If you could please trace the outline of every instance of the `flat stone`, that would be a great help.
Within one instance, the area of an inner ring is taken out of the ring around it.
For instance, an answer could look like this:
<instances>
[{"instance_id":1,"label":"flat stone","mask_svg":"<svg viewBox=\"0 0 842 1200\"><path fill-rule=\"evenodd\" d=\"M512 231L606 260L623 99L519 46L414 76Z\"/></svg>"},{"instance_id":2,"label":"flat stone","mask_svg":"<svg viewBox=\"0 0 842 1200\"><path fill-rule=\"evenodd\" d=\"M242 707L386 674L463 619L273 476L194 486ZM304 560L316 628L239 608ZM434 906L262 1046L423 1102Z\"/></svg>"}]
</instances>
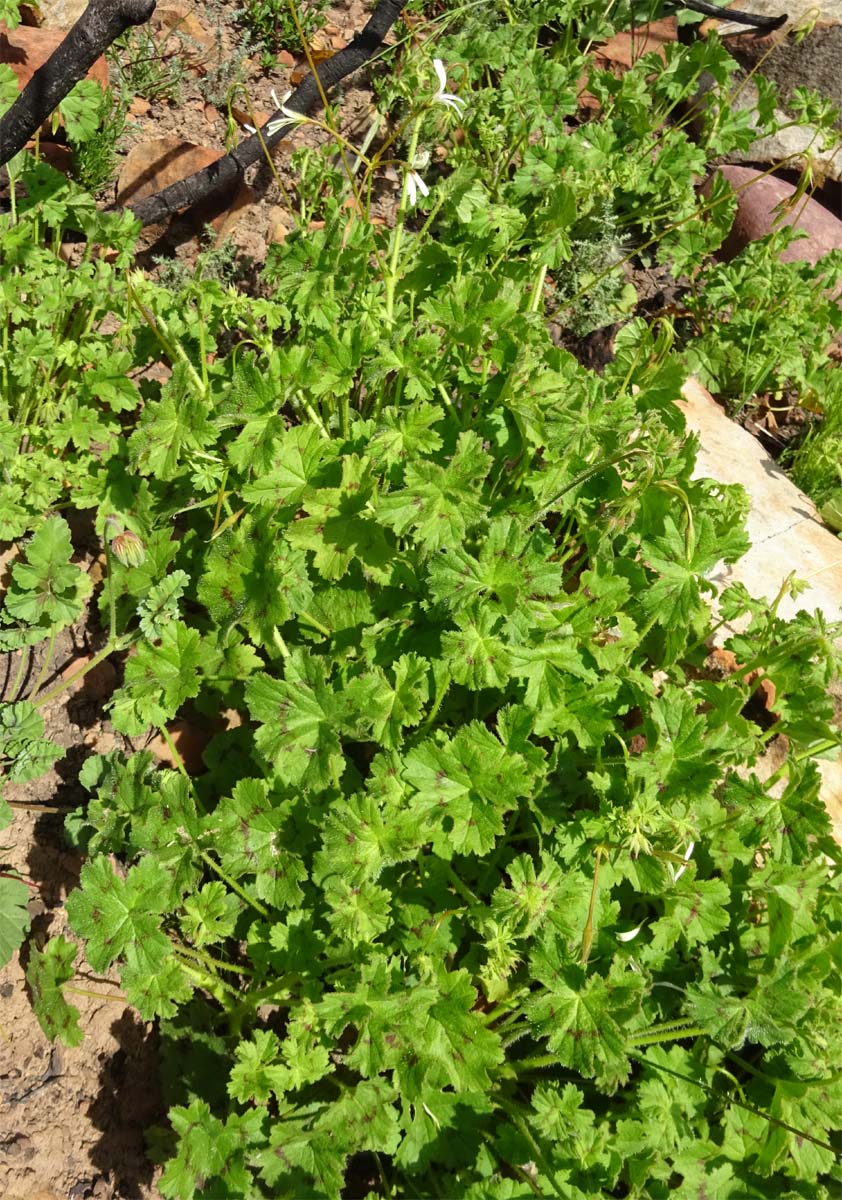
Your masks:
<instances>
[{"instance_id":1,"label":"flat stone","mask_svg":"<svg viewBox=\"0 0 842 1200\"><path fill-rule=\"evenodd\" d=\"M123 205L144 199L203 169L223 156L224 150L190 143L179 138L168 136L149 140L138 144L131 149L122 167L117 184L117 203ZM243 180L235 188L215 194L201 201L191 209L191 217L198 231L210 224L214 229L219 240L231 235L235 226L248 216L255 201L255 194Z\"/></svg>"},{"instance_id":2,"label":"flat stone","mask_svg":"<svg viewBox=\"0 0 842 1200\"><path fill-rule=\"evenodd\" d=\"M699 435L700 445L694 476L744 486L750 501L747 530L752 547L734 564L719 564L708 576L719 589L739 581L755 597L775 601L789 576L794 575L808 586L795 600L787 594L779 602L777 612L787 620L800 611L819 611L830 621L839 621L842 596L842 542L822 524L813 502L797 488L751 435L733 423L699 383L692 379L684 385L680 404L689 430ZM822 780L819 793L830 817L834 837L842 844L842 755L816 761ZM840 697L834 696L836 710L840 711Z\"/></svg>"},{"instance_id":3,"label":"flat stone","mask_svg":"<svg viewBox=\"0 0 842 1200\"><path fill-rule=\"evenodd\" d=\"M698 434L701 443L694 476L714 479L722 483L743 485L750 499L747 529L752 548L735 564L719 564L709 577L719 588L741 581L752 595L774 601L790 574L806 582L808 588L795 599L783 597L777 612L788 619L801 610L820 610L830 622L839 620L842 597L842 541L824 525L813 502L795 486L754 437L731 421L705 388L692 379L685 384L679 405L686 417L688 429Z\"/></svg>"},{"instance_id":4,"label":"flat stone","mask_svg":"<svg viewBox=\"0 0 842 1200\"><path fill-rule=\"evenodd\" d=\"M178 34L184 39L184 56L191 66L196 67L206 62L212 57L215 47L214 35L206 28L196 15L192 6L185 3L174 3L157 7L151 19L152 26L164 32Z\"/></svg>"}]
</instances>

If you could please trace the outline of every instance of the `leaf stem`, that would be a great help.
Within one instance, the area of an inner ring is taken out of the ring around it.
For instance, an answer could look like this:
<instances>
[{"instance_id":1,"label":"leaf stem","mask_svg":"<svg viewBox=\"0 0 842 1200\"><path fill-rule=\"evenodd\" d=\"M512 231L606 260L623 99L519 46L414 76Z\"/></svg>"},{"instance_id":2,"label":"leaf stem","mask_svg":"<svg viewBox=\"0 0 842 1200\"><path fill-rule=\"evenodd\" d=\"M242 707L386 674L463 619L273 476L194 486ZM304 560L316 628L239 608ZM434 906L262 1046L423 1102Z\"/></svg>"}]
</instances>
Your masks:
<instances>
[{"instance_id":1,"label":"leaf stem","mask_svg":"<svg viewBox=\"0 0 842 1200\"><path fill-rule=\"evenodd\" d=\"M88 989L84 989L68 984L64 984L61 988L62 993L66 992L71 994L100 1000L108 1002L119 1002L125 1005L128 1003L127 997L123 993L113 994L109 994L98 992Z\"/></svg>"},{"instance_id":2,"label":"leaf stem","mask_svg":"<svg viewBox=\"0 0 842 1200\"><path fill-rule=\"evenodd\" d=\"M256 972L251 968L241 965L232 964L207 953L192 945L176 945L175 950L181 955L185 954L193 956L205 965L214 969L242 975L252 979L257 977Z\"/></svg>"},{"instance_id":3,"label":"leaf stem","mask_svg":"<svg viewBox=\"0 0 842 1200\"><path fill-rule=\"evenodd\" d=\"M31 697L35 697L40 689L52 660L56 638L58 631L58 626L54 625L51 630L49 635L48 644L40 670L30 693Z\"/></svg>"},{"instance_id":4,"label":"leaf stem","mask_svg":"<svg viewBox=\"0 0 842 1200\"><path fill-rule=\"evenodd\" d=\"M267 921L271 920L269 911L246 891L240 884L224 871L222 867L205 851L200 847L196 846L197 852L202 859L219 877L233 891L246 903Z\"/></svg>"},{"instance_id":5,"label":"leaf stem","mask_svg":"<svg viewBox=\"0 0 842 1200\"><path fill-rule=\"evenodd\" d=\"M420 117L413 122L410 138L406 163L403 173L401 193L392 241L392 247L385 282L385 300L386 318L390 325L394 323L394 310L395 292L402 237L407 205L408 181L417 153L421 121Z\"/></svg>"},{"instance_id":6,"label":"leaf stem","mask_svg":"<svg viewBox=\"0 0 842 1200\"><path fill-rule=\"evenodd\" d=\"M32 702L37 709L49 702L78 680L82 678L112 654L124 649L131 645L135 639L135 635L125 635L112 643L109 643L83 666L40 697Z\"/></svg>"}]
</instances>

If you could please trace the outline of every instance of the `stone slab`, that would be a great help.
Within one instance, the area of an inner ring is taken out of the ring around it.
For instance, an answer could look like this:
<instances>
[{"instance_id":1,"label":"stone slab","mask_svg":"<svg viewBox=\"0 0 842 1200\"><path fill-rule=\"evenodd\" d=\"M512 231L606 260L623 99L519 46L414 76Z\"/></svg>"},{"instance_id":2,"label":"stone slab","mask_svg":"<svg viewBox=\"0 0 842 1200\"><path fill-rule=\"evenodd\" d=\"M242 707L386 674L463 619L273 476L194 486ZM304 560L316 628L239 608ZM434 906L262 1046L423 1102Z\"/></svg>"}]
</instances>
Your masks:
<instances>
[{"instance_id":1,"label":"stone slab","mask_svg":"<svg viewBox=\"0 0 842 1200\"><path fill-rule=\"evenodd\" d=\"M755 439L729 419L705 388L692 378L685 384L679 405L686 417L688 429L697 434L701 442L694 475L744 487L750 500L747 528L752 547L737 563L717 566L709 577L719 588L741 581L753 596L774 600L791 572L809 585L795 600L786 595L778 607L779 614L787 619L800 610L821 611L830 622L842 619L842 541L823 524L812 501L796 487ZM842 754L816 761L822 777L820 794L828 811L835 839L842 845ZM840 698L834 698L839 711Z\"/></svg>"},{"instance_id":2,"label":"stone slab","mask_svg":"<svg viewBox=\"0 0 842 1200\"><path fill-rule=\"evenodd\" d=\"M692 379L685 384L679 404L686 417L688 429L699 435L700 447L695 474L729 484L741 484L751 498L747 526L752 549L736 564L720 564L710 577L721 588L733 582L742 582L754 596L774 600L787 577L793 572L809 586L794 600L785 596L778 610L782 617L793 617L798 610L820 610L830 622L842 620L842 542L822 521L813 502L795 486L754 437L730 420L705 388Z\"/></svg>"}]
</instances>

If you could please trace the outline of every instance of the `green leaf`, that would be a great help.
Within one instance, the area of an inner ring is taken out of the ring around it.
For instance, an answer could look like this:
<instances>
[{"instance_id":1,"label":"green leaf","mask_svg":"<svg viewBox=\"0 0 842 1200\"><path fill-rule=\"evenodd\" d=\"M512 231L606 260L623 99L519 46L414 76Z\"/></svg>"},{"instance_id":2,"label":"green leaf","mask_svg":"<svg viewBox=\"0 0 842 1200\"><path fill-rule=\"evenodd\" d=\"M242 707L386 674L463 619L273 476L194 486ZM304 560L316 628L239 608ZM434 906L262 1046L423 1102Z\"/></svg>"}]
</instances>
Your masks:
<instances>
[{"instance_id":1,"label":"green leaf","mask_svg":"<svg viewBox=\"0 0 842 1200\"><path fill-rule=\"evenodd\" d=\"M495 635L500 631L503 618L497 616L489 609L478 605L458 614L459 631L444 633L442 637L443 658L456 682L463 684L474 691L492 687L502 688L508 680L511 664L511 657L505 642Z\"/></svg>"},{"instance_id":2,"label":"green leaf","mask_svg":"<svg viewBox=\"0 0 842 1200\"><path fill-rule=\"evenodd\" d=\"M535 976L546 988L526 1005L535 1037L545 1040L550 1051L557 1054L560 1066L573 1068L586 1078L594 1078L610 1086L627 1079L631 1067L626 1046L626 1023L639 1009L643 996L643 979L630 972L606 979L596 975L587 977L579 967L555 968L552 959L540 956L533 961Z\"/></svg>"},{"instance_id":3,"label":"green leaf","mask_svg":"<svg viewBox=\"0 0 842 1200\"><path fill-rule=\"evenodd\" d=\"M520 798L529 794L533 776L522 755L509 753L484 725L473 723L464 726L452 739L426 740L406 755L403 777L416 791L411 802L425 836L430 839L434 852L447 860L455 854L487 854L502 831L505 814L515 806Z\"/></svg>"},{"instance_id":4,"label":"green leaf","mask_svg":"<svg viewBox=\"0 0 842 1200\"><path fill-rule=\"evenodd\" d=\"M305 423L286 430L274 440L273 451L274 466L245 485L242 490L243 499L249 504L283 504L297 507L313 485L320 480L324 465L334 457L330 444L323 439L315 425ZM239 448L249 429L248 425L235 446ZM249 466L249 461L237 462L242 467Z\"/></svg>"},{"instance_id":5,"label":"green leaf","mask_svg":"<svg viewBox=\"0 0 842 1200\"><path fill-rule=\"evenodd\" d=\"M141 642L136 653L126 663L124 687L115 694L111 709L111 719L116 729L131 736L141 734L151 725L161 725L173 717L185 700L197 696L201 685L199 669L208 665L198 632L181 621L173 621L163 627L158 645Z\"/></svg>"},{"instance_id":6,"label":"green leaf","mask_svg":"<svg viewBox=\"0 0 842 1200\"><path fill-rule=\"evenodd\" d=\"M286 845L282 831L288 820L286 808L274 803L265 780L241 779L237 783L230 798L224 799L207 823L207 828L212 832L224 870L238 880L248 876L255 876L254 888L258 898L269 903L276 909L296 908L303 899L302 883L307 879L307 869L300 855Z\"/></svg>"},{"instance_id":7,"label":"green leaf","mask_svg":"<svg viewBox=\"0 0 842 1200\"><path fill-rule=\"evenodd\" d=\"M30 897L28 887L19 879L3 875L0 879L0 968L4 967L21 945L30 927L30 916L27 906Z\"/></svg>"},{"instance_id":8,"label":"green leaf","mask_svg":"<svg viewBox=\"0 0 842 1200\"><path fill-rule=\"evenodd\" d=\"M405 487L381 498L376 508L377 518L400 535L412 530L420 545L429 551L460 544L468 530L483 516L484 507L478 496L479 488L489 468L490 460L483 450L480 439L474 433L462 433L456 451L447 467L431 462L410 462L405 471Z\"/></svg>"},{"instance_id":9,"label":"green leaf","mask_svg":"<svg viewBox=\"0 0 842 1200\"><path fill-rule=\"evenodd\" d=\"M206 1102L195 1100L188 1106L177 1106L169 1109L169 1121L178 1140L177 1154L168 1163L158 1185L163 1196L175 1200L191 1200L198 1195L208 1198L245 1196L251 1178L244 1168L245 1157L266 1142L262 1130L263 1114L255 1110L229 1114L225 1121L215 1116Z\"/></svg>"},{"instance_id":10,"label":"green leaf","mask_svg":"<svg viewBox=\"0 0 842 1200\"><path fill-rule=\"evenodd\" d=\"M153 641L161 637L165 628L178 618L178 604L187 588L190 581L188 575L183 571L177 569L151 588L138 606L138 621L141 631L146 638Z\"/></svg>"},{"instance_id":11,"label":"green leaf","mask_svg":"<svg viewBox=\"0 0 842 1200\"><path fill-rule=\"evenodd\" d=\"M257 645L272 645L276 629L309 606L313 597L313 589L309 577L306 556L302 550L291 548L286 540L244 519L236 529L227 531L214 541L205 562L198 590L199 599L207 608L215 624L226 630L240 624Z\"/></svg>"},{"instance_id":12,"label":"green leaf","mask_svg":"<svg viewBox=\"0 0 842 1200\"><path fill-rule=\"evenodd\" d=\"M168 877L164 869L154 857L146 856L121 879L114 871L108 859L103 855L84 865L80 877L80 889L71 893L67 903L68 916L75 932L86 939L86 956L94 971L104 971L130 947L143 947L147 954L153 949L165 955L170 949L169 940L161 929L161 915L168 895Z\"/></svg>"},{"instance_id":13,"label":"green leaf","mask_svg":"<svg viewBox=\"0 0 842 1200\"><path fill-rule=\"evenodd\" d=\"M252 718L261 723L254 738L258 749L272 763L280 778L289 785L326 787L340 779L345 767L337 730L339 710L338 697L328 688L322 661L297 650L286 663L286 679L278 682L263 674L255 674L246 683L245 696Z\"/></svg>"},{"instance_id":14,"label":"green leaf","mask_svg":"<svg viewBox=\"0 0 842 1200\"><path fill-rule=\"evenodd\" d=\"M82 143L88 141L95 136L102 120L103 110L103 90L99 83L93 80L84 79L77 82L60 103L59 110L69 137L73 142Z\"/></svg>"},{"instance_id":15,"label":"green leaf","mask_svg":"<svg viewBox=\"0 0 842 1200\"><path fill-rule=\"evenodd\" d=\"M92 589L90 577L78 566L72 563L73 551L68 524L61 517L49 517L25 546L25 561L14 563L11 569L13 582L6 595L4 608L10 617L49 630L66 626L78 618Z\"/></svg>"},{"instance_id":16,"label":"green leaf","mask_svg":"<svg viewBox=\"0 0 842 1200\"><path fill-rule=\"evenodd\" d=\"M83 1033L79 1025L79 1011L65 1000L61 987L75 975L74 964L79 952L77 945L60 936L50 938L43 950L33 948L26 974L28 984L32 992L34 1010L43 1031L50 1040L60 1039L65 1045L72 1047L79 1045L83 1039Z\"/></svg>"},{"instance_id":17,"label":"green leaf","mask_svg":"<svg viewBox=\"0 0 842 1200\"><path fill-rule=\"evenodd\" d=\"M243 903L234 895L226 891L225 885L218 881L214 881L202 886L197 893L185 899L182 927L193 945L200 947L211 945L231 936Z\"/></svg>"},{"instance_id":18,"label":"green leaf","mask_svg":"<svg viewBox=\"0 0 842 1200\"><path fill-rule=\"evenodd\" d=\"M688 946L707 943L718 933L727 928L730 920L727 906L730 896L729 887L721 880L709 880L697 881L693 878L693 865L664 897L664 916L652 925L653 947L662 950L672 947L679 939L684 939Z\"/></svg>"},{"instance_id":19,"label":"green leaf","mask_svg":"<svg viewBox=\"0 0 842 1200\"><path fill-rule=\"evenodd\" d=\"M45 730L44 718L31 701L18 701L13 703L0 704L0 757L6 760L4 768L7 780L11 782L23 782L42 776L65 752L65 748L57 745L44 736Z\"/></svg>"}]
</instances>

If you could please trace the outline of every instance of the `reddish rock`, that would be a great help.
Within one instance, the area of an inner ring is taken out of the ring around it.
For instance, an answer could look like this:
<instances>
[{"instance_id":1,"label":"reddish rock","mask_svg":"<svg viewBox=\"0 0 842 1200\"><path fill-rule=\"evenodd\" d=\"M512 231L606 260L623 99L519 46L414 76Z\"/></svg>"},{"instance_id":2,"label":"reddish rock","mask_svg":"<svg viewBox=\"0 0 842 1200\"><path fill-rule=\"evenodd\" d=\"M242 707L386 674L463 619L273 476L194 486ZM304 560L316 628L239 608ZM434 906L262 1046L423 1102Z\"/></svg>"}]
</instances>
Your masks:
<instances>
[{"instance_id":1,"label":"reddish rock","mask_svg":"<svg viewBox=\"0 0 842 1200\"><path fill-rule=\"evenodd\" d=\"M182 55L192 67L199 67L213 57L215 46L215 39L213 34L206 28L186 3L175 3L157 7L151 20L152 26L165 34L170 33L181 35L183 40Z\"/></svg>"},{"instance_id":2,"label":"reddish rock","mask_svg":"<svg viewBox=\"0 0 842 1200\"><path fill-rule=\"evenodd\" d=\"M176 137L164 137L137 144L128 154L117 181L117 203L123 205L138 201L159 192L175 182L189 177L222 157L224 152L220 149L191 144ZM192 217L198 230L208 224L212 225L220 240L229 235L234 225L247 213L255 198L253 191L241 180L235 188L208 197L192 208Z\"/></svg>"},{"instance_id":3,"label":"reddish rock","mask_svg":"<svg viewBox=\"0 0 842 1200\"><path fill-rule=\"evenodd\" d=\"M65 31L40 29L22 26L10 31L5 24L0 23L0 62L10 65L17 79L19 91L23 89L37 70L41 67L64 40L66 35ZM105 57L99 57L87 74L87 78L95 80L104 90L108 85L108 71Z\"/></svg>"},{"instance_id":4,"label":"reddish rock","mask_svg":"<svg viewBox=\"0 0 842 1200\"><path fill-rule=\"evenodd\" d=\"M814 264L831 250L842 248L842 222L819 202L803 197L796 201L791 212L782 212L776 207L792 199L796 190L792 184L749 167L726 165L718 169L737 193L738 208L732 229L717 256L729 262L748 244L781 227L794 226L804 231L809 236L794 241L781 255L782 261L806 261Z\"/></svg>"}]
</instances>

